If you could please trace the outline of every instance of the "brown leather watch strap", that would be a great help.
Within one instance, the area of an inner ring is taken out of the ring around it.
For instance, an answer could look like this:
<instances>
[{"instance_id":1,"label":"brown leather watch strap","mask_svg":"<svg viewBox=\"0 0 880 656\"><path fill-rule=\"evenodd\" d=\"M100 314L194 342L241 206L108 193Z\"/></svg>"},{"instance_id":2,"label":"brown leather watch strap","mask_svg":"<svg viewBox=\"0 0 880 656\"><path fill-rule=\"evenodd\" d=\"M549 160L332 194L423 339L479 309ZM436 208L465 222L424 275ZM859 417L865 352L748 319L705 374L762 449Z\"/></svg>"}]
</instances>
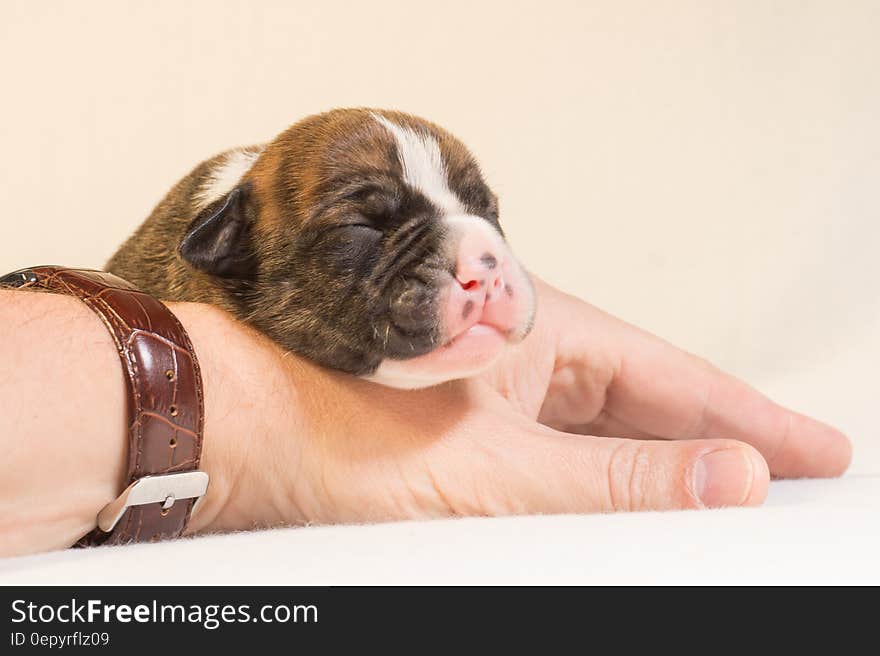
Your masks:
<instances>
[{"instance_id":1,"label":"brown leather watch strap","mask_svg":"<svg viewBox=\"0 0 880 656\"><path fill-rule=\"evenodd\" d=\"M119 499L110 521L104 520L105 530L97 528L81 539L78 545L117 544L139 541L152 541L180 536L186 526L196 498L185 498L180 486L172 483L186 477L157 476L198 470L201 452L204 420L203 388L198 363L189 337L177 319L165 305L116 276L105 272L49 266L41 266L18 271L0 278L0 285L22 288L38 288L78 297L100 316L113 337L125 372L129 434L129 459L125 492ZM150 493L140 495L129 490L142 479L151 482ZM159 494L164 500L143 503L151 495Z\"/></svg>"}]
</instances>

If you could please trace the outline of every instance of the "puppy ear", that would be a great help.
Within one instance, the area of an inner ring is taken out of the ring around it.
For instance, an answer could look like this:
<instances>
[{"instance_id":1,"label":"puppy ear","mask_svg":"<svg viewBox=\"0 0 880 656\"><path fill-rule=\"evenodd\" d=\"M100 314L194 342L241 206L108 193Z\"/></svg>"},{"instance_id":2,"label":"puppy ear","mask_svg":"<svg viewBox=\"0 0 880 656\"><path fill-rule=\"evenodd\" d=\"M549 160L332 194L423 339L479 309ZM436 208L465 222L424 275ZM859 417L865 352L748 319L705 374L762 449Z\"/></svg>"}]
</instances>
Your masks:
<instances>
[{"instance_id":1,"label":"puppy ear","mask_svg":"<svg viewBox=\"0 0 880 656\"><path fill-rule=\"evenodd\" d=\"M253 270L253 254L251 229L252 219L249 211L248 202L249 184L237 186L223 197L212 203L200 212L188 227L178 249L181 258L196 269L219 277L230 278L248 278Z\"/></svg>"}]
</instances>

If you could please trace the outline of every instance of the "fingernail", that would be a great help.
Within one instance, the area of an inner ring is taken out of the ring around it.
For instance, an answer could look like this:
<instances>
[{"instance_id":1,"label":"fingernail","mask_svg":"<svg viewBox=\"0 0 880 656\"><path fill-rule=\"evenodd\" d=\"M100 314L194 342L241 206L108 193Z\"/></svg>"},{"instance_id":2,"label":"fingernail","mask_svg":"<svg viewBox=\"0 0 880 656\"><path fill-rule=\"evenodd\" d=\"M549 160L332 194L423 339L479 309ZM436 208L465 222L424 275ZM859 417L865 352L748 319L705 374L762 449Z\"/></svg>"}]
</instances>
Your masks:
<instances>
[{"instance_id":1,"label":"fingernail","mask_svg":"<svg viewBox=\"0 0 880 656\"><path fill-rule=\"evenodd\" d=\"M752 487L754 472L751 460L741 448L730 448L711 452L702 456L697 462L694 469L694 492L705 507L740 506L747 498Z\"/></svg>"}]
</instances>

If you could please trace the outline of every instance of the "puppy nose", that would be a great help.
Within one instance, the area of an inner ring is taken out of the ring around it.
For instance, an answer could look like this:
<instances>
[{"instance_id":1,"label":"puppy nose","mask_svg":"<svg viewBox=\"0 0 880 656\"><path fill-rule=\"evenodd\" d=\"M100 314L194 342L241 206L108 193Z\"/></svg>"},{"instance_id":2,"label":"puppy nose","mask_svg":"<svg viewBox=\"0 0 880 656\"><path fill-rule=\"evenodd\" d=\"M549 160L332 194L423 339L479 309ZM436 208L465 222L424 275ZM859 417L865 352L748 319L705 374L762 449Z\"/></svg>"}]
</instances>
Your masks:
<instances>
[{"instance_id":1,"label":"puppy nose","mask_svg":"<svg viewBox=\"0 0 880 656\"><path fill-rule=\"evenodd\" d=\"M456 278L462 288L466 291L482 291L488 294L502 285L502 264L500 256L495 251L479 249L475 252L465 248L459 255L456 272Z\"/></svg>"}]
</instances>

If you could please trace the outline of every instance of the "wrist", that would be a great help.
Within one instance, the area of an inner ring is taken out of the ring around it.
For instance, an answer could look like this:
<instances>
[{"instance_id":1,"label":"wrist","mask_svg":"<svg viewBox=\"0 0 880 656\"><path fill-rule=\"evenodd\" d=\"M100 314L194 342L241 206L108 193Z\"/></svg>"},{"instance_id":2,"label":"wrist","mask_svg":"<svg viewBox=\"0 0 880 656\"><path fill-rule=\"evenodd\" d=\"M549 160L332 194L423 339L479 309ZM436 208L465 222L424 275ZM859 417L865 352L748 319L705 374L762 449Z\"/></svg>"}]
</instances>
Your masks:
<instances>
[{"instance_id":1,"label":"wrist","mask_svg":"<svg viewBox=\"0 0 880 656\"><path fill-rule=\"evenodd\" d=\"M170 303L169 307L187 330L199 361L203 380L205 404L205 425L200 469L208 473L210 480L207 493L193 512L186 534L249 529L261 526L304 523L306 518L300 511L296 493L289 488L300 460L301 437L306 429L299 392L303 376L294 357L287 356L271 342L219 309L207 305L190 303Z\"/></svg>"}]
</instances>

